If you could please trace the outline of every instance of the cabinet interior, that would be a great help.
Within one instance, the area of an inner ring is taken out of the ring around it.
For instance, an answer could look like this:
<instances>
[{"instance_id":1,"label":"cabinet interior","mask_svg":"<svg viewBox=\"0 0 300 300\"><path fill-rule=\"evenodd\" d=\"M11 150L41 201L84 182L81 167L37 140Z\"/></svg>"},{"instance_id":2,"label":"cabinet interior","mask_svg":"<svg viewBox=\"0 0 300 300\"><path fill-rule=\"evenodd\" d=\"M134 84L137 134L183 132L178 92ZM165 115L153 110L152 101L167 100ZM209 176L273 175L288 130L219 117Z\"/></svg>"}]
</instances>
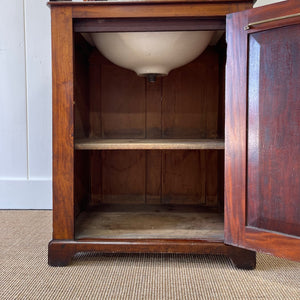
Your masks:
<instances>
[{"instance_id":1,"label":"cabinet interior","mask_svg":"<svg viewBox=\"0 0 300 300\"><path fill-rule=\"evenodd\" d=\"M75 164L74 168L75 186L75 239L125 238L138 239L145 238L223 240L224 172L224 80L226 52L224 37L215 46L210 46L194 61L173 71L166 77L157 78L156 82L152 83L130 71L117 66L107 60L94 48L89 45L79 33L75 33L74 91L75 113L74 121L75 135Z\"/></svg>"}]
</instances>

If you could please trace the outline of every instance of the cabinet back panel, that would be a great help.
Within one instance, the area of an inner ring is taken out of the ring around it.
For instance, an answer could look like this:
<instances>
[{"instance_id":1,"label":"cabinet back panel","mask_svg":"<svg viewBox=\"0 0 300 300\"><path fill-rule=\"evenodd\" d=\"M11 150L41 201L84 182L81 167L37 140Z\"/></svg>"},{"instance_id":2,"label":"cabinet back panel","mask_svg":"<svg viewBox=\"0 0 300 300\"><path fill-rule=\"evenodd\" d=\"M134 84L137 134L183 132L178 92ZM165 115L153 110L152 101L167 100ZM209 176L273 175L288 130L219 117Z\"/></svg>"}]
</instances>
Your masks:
<instances>
[{"instance_id":1,"label":"cabinet back panel","mask_svg":"<svg viewBox=\"0 0 300 300\"><path fill-rule=\"evenodd\" d=\"M223 182L220 178L223 171L223 151L213 150L202 151L196 150L177 150L165 151L125 150L117 151L90 151L91 189L91 198L90 205L94 206L100 204L195 204L213 207L218 207L223 198Z\"/></svg>"},{"instance_id":2,"label":"cabinet back panel","mask_svg":"<svg viewBox=\"0 0 300 300\"><path fill-rule=\"evenodd\" d=\"M214 47L210 47L194 61L187 65L172 71L167 77L157 78L156 83L148 83L146 79L138 76L134 72L116 66L104 58L96 50L90 58L90 91L92 95L90 99L90 136L106 138L215 138L223 136L223 128L219 128L219 116L221 108L219 104L219 55Z\"/></svg>"},{"instance_id":3,"label":"cabinet back panel","mask_svg":"<svg viewBox=\"0 0 300 300\"><path fill-rule=\"evenodd\" d=\"M102 203L145 203L145 184L146 180L145 178L146 174L145 173L146 155L145 151L101 151L102 159Z\"/></svg>"},{"instance_id":4,"label":"cabinet back panel","mask_svg":"<svg viewBox=\"0 0 300 300\"><path fill-rule=\"evenodd\" d=\"M92 50L89 57L84 53L78 53L75 57L75 75L78 83L76 104L77 114L75 121L78 137L85 136L105 138L216 138L224 136L223 112L224 96L219 87L219 81L223 72L222 67L219 67L220 55L215 47L209 47L204 53L191 63L173 71L168 76L157 78L156 83L149 83L145 78L139 77L133 72L116 66L103 57L96 49ZM224 152L220 150L194 150L148 151L142 150L136 151L85 151L88 155L83 155L84 162L89 165L88 169L90 173L89 180L85 181L84 186L89 184L89 188L83 188L90 193L83 195L79 199L85 198L91 206L102 204L189 204L204 205L212 207L222 207L223 195L223 160ZM84 167L81 163L78 167L78 173ZM89 112L89 122L86 121L87 112ZM78 207L82 207L82 200L80 200Z\"/></svg>"},{"instance_id":5,"label":"cabinet back panel","mask_svg":"<svg viewBox=\"0 0 300 300\"><path fill-rule=\"evenodd\" d=\"M145 82L144 78L139 77L134 73L111 64L101 64L101 101L102 105L101 110L101 115L97 116L102 119L102 138L145 138Z\"/></svg>"},{"instance_id":6,"label":"cabinet back panel","mask_svg":"<svg viewBox=\"0 0 300 300\"><path fill-rule=\"evenodd\" d=\"M173 70L167 77L163 78L162 97L162 137L167 138L214 138L218 137L218 99L219 95L218 84L219 78L218 55L212 47L206 51L197 59L191 63L181 68Z\"/></svg>"}]
</instances>

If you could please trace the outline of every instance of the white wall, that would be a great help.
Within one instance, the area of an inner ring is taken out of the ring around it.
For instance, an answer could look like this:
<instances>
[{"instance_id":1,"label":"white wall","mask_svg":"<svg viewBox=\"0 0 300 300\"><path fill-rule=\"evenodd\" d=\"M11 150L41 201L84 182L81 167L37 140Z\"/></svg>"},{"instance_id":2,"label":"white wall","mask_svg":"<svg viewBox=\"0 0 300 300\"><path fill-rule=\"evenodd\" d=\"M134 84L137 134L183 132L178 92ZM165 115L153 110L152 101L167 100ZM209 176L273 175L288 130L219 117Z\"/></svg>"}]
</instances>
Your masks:
<instances>
[{"instance_id":1,"label":"white wall","mask_svg":"<svg viewBox=\"0 0 300 300\"><path fill-rule=\"evenodd\" d=\"M38 208L52 208L51 173L51 113L51 65L50 12L45 0L0 0L1 4L0 17L0 123L0 208L27 208L31 209Z\"/></svg>"}]
</instances>

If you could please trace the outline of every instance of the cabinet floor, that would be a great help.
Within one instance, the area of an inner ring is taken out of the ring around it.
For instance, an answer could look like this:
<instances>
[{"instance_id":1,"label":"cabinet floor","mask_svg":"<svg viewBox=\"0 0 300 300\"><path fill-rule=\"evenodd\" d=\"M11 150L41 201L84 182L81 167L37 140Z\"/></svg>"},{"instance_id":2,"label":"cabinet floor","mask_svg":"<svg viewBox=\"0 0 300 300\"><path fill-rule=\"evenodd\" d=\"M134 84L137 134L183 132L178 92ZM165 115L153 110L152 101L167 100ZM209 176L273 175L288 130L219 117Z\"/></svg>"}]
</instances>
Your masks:
<instances>
[{"instance_id":1,"label":"cabinet floor","mask_svg":"<svg viewBox=\"0 0 300 300\"><path fill-rule=\"evenodd\" d=\"M76 220L75 237L77 239L125 238L142 239L148 238L153 239L194 239L220 241L224 241L224 218L223 213L218 213L214 211L196 206L135 206L137 205L129 206L106 205L92 210L82 212Z\"/></svg>"}]
</instances>

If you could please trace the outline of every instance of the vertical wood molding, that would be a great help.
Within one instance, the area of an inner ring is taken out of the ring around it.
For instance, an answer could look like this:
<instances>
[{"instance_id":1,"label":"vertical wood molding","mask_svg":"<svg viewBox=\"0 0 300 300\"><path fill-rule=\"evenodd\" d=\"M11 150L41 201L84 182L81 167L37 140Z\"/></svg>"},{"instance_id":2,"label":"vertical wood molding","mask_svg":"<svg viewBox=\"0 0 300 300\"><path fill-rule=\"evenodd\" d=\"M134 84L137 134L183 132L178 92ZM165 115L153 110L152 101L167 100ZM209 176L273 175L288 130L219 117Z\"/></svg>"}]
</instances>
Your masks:
<instances>
[{"instance_id":1,"label":"vertical wood molding","mask_svg":"<svg viewBox=\"0 0 300 300\"><path fill-rule=\"evenodd\" d=\"M53 225L53 239L74 239L74 187L74 152L73 148L74 138L74 129L73 118L74 114L73 101L73 42L72 17L72 7L53 7L51 11L52 21L52 59L53 81L53 200Z\"/></svg>"},{"instance_id":2,"label":"vertical wood molding","mask_svg":"<svg viewBox=\"0 0 300 300\"><path fill-rule=\"evenodd\" d=\"M240 241L244 238L242 229L245 223L245 214L246 190L246 135L247 105L246 101L247 97L247 61L244 56L247 50L247 35L243 29L242 24L247 23L249 16L245 13L227 15L226 23L227 57L226 71L225 122L225 192L224 219L225 243L232 245L240 245Z\"/></svg>"}]
</instances>

